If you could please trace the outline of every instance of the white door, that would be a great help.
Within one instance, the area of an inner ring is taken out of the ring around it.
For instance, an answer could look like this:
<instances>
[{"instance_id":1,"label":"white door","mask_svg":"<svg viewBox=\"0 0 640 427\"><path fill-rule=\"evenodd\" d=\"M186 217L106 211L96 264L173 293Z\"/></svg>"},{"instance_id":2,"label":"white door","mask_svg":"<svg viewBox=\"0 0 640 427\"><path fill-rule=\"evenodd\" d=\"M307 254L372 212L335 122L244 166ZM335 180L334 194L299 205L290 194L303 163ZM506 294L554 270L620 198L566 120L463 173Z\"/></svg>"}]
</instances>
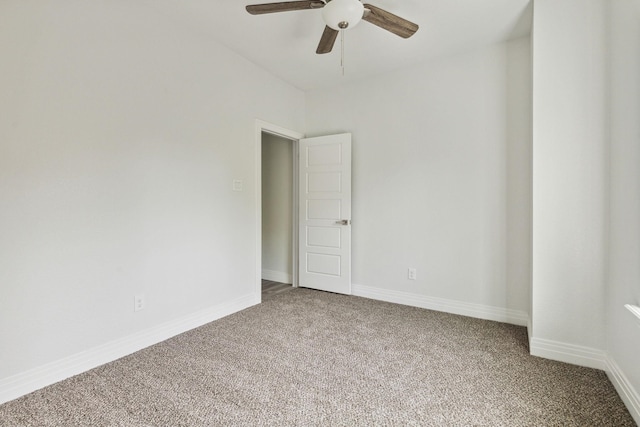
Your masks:
<instances>
[{"instance_id":1,"label":"white door","mask_svg":"<svg viewBox=\"0 0 640 427\"><path fill-rule=\"evenodd\" d=\"M299 286L343 294L351 294L351 133L301 139L299 145Z\"/></svg>"}]
</instances>

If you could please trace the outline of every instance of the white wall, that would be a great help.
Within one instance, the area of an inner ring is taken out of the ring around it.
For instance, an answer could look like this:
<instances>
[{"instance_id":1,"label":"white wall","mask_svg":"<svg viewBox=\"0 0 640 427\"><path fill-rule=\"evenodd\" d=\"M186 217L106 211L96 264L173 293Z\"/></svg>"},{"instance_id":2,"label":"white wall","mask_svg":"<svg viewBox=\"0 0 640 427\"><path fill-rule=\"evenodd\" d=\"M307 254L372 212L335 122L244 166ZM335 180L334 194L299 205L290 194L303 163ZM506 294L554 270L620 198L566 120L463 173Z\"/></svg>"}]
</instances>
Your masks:
<instances>
[{"instance_id":1,"label":"white wall","mask_svg":"<svg viewBox=\"0 0 640 427\"><path fill-rule=\"evenodd\" d=\"M309 136L346 132L353 132L353 281L355 293L483 317L488 311L498 319L519 323L526 322L530 277L530 59L529 39L525 38L428 63L354 84L307 93L306 128ZM417 281L407 281L407 267L417 268Z\"/></svg>"},{"instance_id":2,"label":"white wall","mask_svg":"<svg viewBox=\"0 0 640 427\"><path fill-rule=\"evenodd\" d=\"M90 2L79 0L35 2L8 0L0 2L0 325L0 389L30 370L194 313L236 302L247 305L259 301L255 276L256 255L255 118L293 129L303 128L304 95L216 43L201 37L144 8L125 2ZM146 309L133 312L133 296L139 293L146 295ZM244 192L232 192L232 180L243 179Z\"/></svg>"},{"instance_id":3,"label":"white wall","mask_svg":"<svg viewBox=\"0 0 640 427\"><path fill-rule=\"evenodd\" d=\"M619 387L619 391L629 406L635 409L636 422L640 423L640 334L639 321L623 308L624 304L640 304L640 89L640 0L616 0L610 2L611 52L611 149L610 238L609 243L610 255L606 318L607 332L607 347L613 373L623 385L625 381L629 388Z\"/></svg>"},{"instance_id":4,"label":"white wall","mask_svg":"<svg viewBox=\"0 0 640 427\"><path fill-rule=\"evenodd\" d=\"M262 275L263 279L274 280L283 283L292 283L293 265L292 266L293 194L293 145L292 141L267 133L262 133Z\"/></svg>"},{"instance_id":5,"label":"white wall","mask_svg":"<svg viewBox=\"0 0 640 427\"><path fill-rule=\"evenodd\" d=\"M608 170L606 125L607 109L606 69L606 3L602 0L535 0L532 36L533 52L533 282L531 345L532 354L602 368L604 341L604 308L606 263L607 179Z\"/></svg>"},{"instance_id":6,"label":"white wall","mask_svg":"<svg viewBox=\"0 0 640 427\"><path fill-rule=\"evenodd\" d=\"M62 360L71 363L86 352L207 310L227 306L231 310L257 302L255 275L256 255L255 118L314 135L353 132L353 289L363 294L521 324L532 303L532 351L559 359L563 350L572 352L568 361L599 364L606 348L618 391L639 411L640 372L637 363L639 327L622 305L640 302L640 198L640 95L640 6L638 0L536 0L532 53L528 38L491 46L342 87L312 92L306 96L220 46L161 16L130 4L64 0L53 3L10 1L0 2L0 355L0 399L11 394L4 390L30 372L47 380L47 367ZM606 13L610 12L611 68L606 75ZM148 307L134 314L133 295L144 293ZM232 180L243 179L244 192L232 192ZM417 268L418 281L407 281L407 267ZM531 52L533 56L533 101L531 91ZM609 107L611 146L607 152Z\"/></svg>"}]
</instances>

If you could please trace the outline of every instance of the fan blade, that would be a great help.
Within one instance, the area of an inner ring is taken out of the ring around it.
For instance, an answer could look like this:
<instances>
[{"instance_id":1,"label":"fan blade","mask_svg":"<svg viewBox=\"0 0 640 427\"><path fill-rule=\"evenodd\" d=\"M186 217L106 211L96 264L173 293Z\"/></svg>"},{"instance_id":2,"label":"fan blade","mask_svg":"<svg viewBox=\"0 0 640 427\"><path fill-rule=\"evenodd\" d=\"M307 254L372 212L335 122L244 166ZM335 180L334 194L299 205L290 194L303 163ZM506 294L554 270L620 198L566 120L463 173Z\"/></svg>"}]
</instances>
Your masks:
<instances>
[{"instance_id":1,"label":"fan blade","mask_svg":"<svg viewBox=\"0 0 640 427\"><path fill-rule=\"evenodd\" d=\"M362 19L404 38L409 38L418 30L419 26L416 24L404 19L384 10L369 4L364 4L365 12Z\"/></svg>"},{"instance_id":2,"label":"fan blade","mask_svg":"<svg viewBox=\"0 0 640 427\"><path fill-rule=\"evenodd\" d=\"M340 32L333 29L326 25L320 41L316 51L317 54L323 54L331 52L332 49L339 33Z\"/></svg>"},{"instance_id":3,"label":"fan blade","mask_svg":"<svg viewBox=\"0 0 640 427\"><path fill-rule=\"evenodd\" d=\"M307 0L305 1L295 1L260 4L246 6L246 9L250 14L255 15L279 12L313 9L318 9L324 7L325 2L318 0Z\"/></svg>"}]
</instances>

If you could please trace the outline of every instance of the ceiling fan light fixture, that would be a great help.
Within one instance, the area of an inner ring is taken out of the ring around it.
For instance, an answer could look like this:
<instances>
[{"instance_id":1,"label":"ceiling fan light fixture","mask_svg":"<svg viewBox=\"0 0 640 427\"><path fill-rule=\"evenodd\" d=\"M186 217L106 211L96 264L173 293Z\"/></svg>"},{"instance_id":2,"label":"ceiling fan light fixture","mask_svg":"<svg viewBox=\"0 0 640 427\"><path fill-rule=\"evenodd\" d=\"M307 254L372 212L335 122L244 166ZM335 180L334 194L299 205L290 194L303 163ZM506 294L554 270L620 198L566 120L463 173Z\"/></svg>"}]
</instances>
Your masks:
<instances>
[{"instance_id":1,"label":"ceiling fan light fixture","mask_svg":"<svg viewBox=\"0 0 640 427\"><path fill-rule=\"evenodd\" d=\"M364 12L364 5L358 0L330 0L322 9L322 15L326 25L333 29L338 31L356 26L362 19Z\"/></svg>"}]
</instances>

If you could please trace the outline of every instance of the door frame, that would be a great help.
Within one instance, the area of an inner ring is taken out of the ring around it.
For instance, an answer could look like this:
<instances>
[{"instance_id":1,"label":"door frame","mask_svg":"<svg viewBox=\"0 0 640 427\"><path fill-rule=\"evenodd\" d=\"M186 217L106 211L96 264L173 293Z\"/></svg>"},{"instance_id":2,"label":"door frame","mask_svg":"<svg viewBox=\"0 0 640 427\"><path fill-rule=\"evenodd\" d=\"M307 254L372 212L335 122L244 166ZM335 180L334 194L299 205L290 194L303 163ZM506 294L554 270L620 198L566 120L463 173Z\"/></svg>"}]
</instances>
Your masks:
<instances>
[{"instance_id":1,"label":"door frame","mask_svg":"<svg viewBox=\"0 0 640 427\"><path fill-rule=\"evenodd\" d=\"M292 278L294 288L298 286L298 203L299 199L298 190L298 141L306 136L302 133L292 130L258 119L255 120L255 172L256 180L255 184L256 192L255 206L256 214L256 292L261 303L262 299L262 206L262 133L268 133L291 141L293 152L293 164L292 189L293 193L292 206Z\"/></svg>"}]
</instances>

